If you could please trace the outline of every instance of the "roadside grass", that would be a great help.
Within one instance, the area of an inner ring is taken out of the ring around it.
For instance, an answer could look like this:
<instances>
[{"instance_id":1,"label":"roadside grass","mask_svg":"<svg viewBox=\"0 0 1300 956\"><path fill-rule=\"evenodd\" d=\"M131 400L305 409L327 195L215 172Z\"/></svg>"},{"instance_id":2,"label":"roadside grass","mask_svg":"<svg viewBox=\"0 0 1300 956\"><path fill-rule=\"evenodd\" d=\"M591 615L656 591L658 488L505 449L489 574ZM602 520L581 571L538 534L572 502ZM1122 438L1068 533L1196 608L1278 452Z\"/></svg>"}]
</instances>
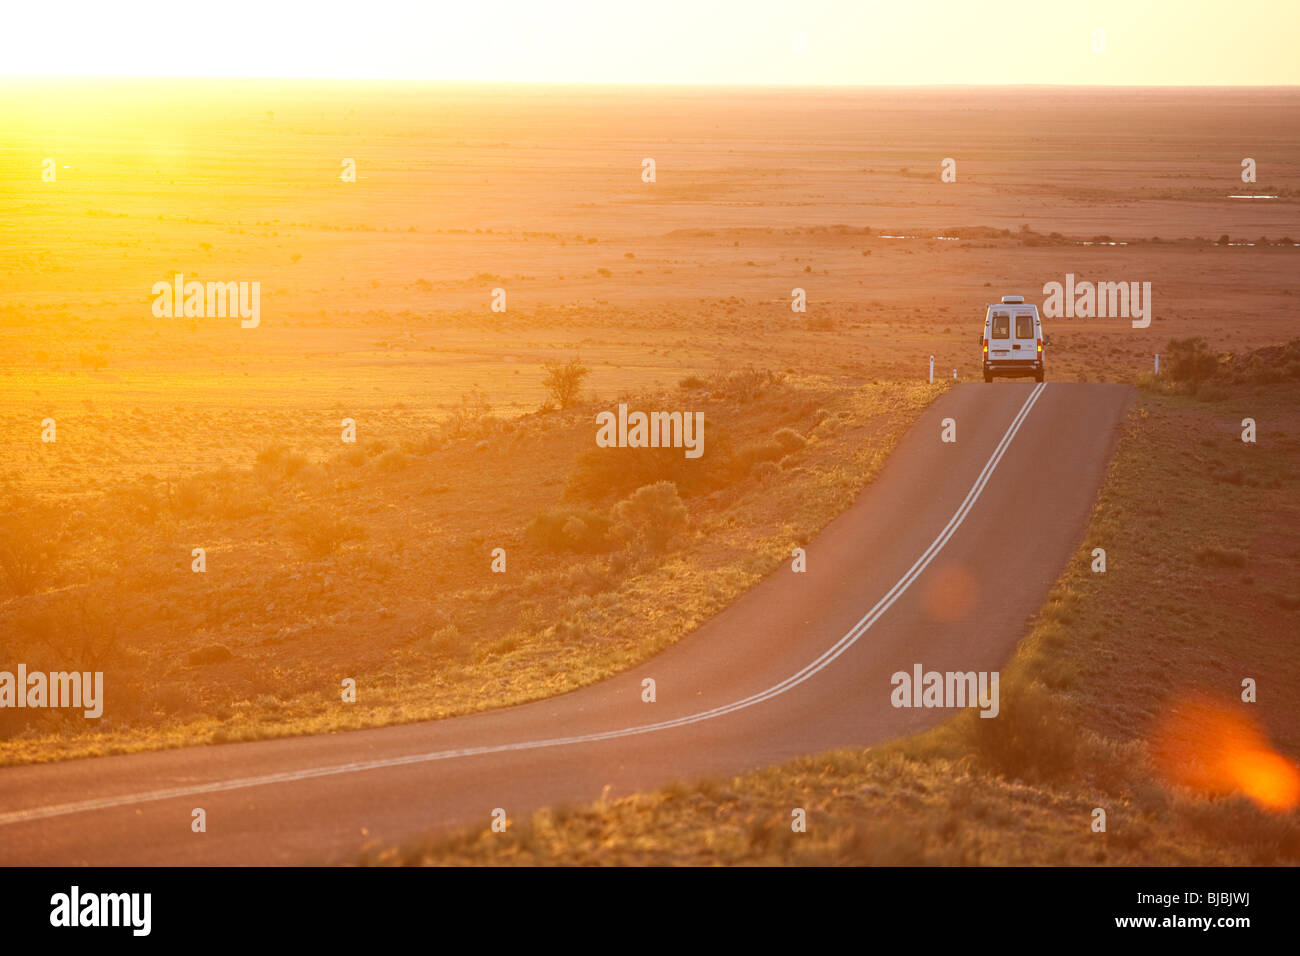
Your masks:
<instances>
[{"instance_id":1,"label":"roadside grass","mask_svg":"<svg viewBox=\"0 0 1300 956\"><path fill-rule=\"evenodd\" d=\"M703 407L710 423L700 488L633 498L597 482L606 463L584 466L582 454L592 447L594 412L614 402L497 420L477 394L440 434L395 448L384 441L361 442L319 462L279 445L259 450L248 469L118 483L111 494L83 499L50 535L52 509L16 488L5 490L6 535L27 537L10 561L17 586L0 601L3 658L36 670L65 670L74 662L62 645L74 639L97 656L105 675L105 712L98 721L72 720L58 710L9 709L0 714L0 765L333 731L447 717L558 695L630 668L680 639L752 586L844 509L873 478L916 415L948 386L904 383L834 384L752 369L718 371L703 379L709 394L643 393L622 396L641 408ZM769 441L779 451L780 482L764 481L736 463L744 449ZM206 545L206 573L190 570L194 545ZM495 547L506 551L506 574L490 571ZM342 701L342 679L356 680L356 703ZM583 475L585 494L565 493ZM47 538L55 554L34 546Z\"/></svg>"},{"instance_id":2,"label":"roadside grass","mask_svg":"<svg viewBox=\"0 0 1300 956\"><path fill-rule=\"evenodd\" d=\"M1001 675L1001 716L984 721L968 710L919 735L865 750L840 750L728 779L697 780L594 805L542 809L498 834L484 826L414 838L401 846L368 846L359 859L365 864L595 864L845 864L1292 865L1300 862L1300 813L1263 810L1229 781L1193 788L1164 774L1153 757L1162 720L1199 695L1258 727L1292 766L1300 749L1300 662L1294 653L1297 605L1290 601L1299 564L1300 480L1294 468L1300 446L1300 386L1233 387L1213 401L1144 391L1125 427L1081 546ZM1261 422L1258 444L1242 444L1239 424L1245 416ZM1259 703L1241 703L1242 678L1258 680ZM1196 739L1189 761L1216 748L1215 739ZM790 824L796 807L807 813L807 832L794 833ZM1107 572L1093 573L1094 548L1106 550ZM1106 832L1092 832L1093 811L1106 811ZM1240 469L1246 480L1224 481Z\"/></svg>"}]
</instances>

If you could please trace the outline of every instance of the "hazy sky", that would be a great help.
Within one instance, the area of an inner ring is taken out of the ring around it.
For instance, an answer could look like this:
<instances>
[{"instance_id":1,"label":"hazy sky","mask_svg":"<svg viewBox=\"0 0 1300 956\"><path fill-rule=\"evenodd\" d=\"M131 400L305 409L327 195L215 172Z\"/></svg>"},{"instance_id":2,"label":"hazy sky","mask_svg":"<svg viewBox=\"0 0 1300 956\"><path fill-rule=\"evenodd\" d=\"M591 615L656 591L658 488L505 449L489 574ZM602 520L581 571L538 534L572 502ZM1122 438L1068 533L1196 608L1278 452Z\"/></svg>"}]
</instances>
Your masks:
<instances>
[{"instance_id":1,"label":"hazy sky","mask_svg":"<svg viewBox=\"0 0 1300 956\"><path fill-rule=\"evenodd\" d=\"M9 74L80 75L363 77L481 81L749 84L1295 84L1300 82L1300 0L891 0L640 0L406 0L226 0L204 3L169 0L65 0L5 4L0 72Z\"/></svg>"}]
</instances>

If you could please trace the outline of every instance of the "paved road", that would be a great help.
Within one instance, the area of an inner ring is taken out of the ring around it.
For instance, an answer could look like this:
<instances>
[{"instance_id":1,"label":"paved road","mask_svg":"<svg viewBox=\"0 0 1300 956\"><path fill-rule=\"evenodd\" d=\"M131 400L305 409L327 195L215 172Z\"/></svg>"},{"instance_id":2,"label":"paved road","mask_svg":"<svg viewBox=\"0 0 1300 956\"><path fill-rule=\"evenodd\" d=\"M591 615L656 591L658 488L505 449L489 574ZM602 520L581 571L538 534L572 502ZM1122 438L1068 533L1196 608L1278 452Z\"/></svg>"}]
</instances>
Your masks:
<instances>
[{"instance_id":1,"label":"paved road","mask_svg":"<svg viewBox=\"0 0 1300 956\"><path fill-rule=\"evenodd\" d=\"M958 385L925 411L871 487L807 547L807 573L782 568L687 638L634 671L561 697L467 717L381 729L0 769L0 864L258 864L347 862L369 841L397 842L433 827L488 823L493 808L504 807L514 820L542 805L589 801L705 774L732 774L835 747L868 745L932 725L953 711L893 708L890 677L898 670L998 670L1079 543L1132 391L1123 385L1002 383ZM207 811L207 833L191 833L191 810ZM944 418L956 420L957 442L939 441ZM657 681L657 702L641 702L644 677Z\"/></svg>"}]
</instances>

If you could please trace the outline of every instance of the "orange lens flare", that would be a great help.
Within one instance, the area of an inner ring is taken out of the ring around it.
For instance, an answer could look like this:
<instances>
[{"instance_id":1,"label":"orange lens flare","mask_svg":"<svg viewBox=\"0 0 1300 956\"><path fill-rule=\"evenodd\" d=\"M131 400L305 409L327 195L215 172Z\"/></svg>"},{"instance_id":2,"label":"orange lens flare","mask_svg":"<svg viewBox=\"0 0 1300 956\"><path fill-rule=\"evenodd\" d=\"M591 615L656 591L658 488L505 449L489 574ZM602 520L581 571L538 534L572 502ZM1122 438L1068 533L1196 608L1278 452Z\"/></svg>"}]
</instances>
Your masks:
<instances>
[{"instance_id":1,"label":"orange lens flare","mask_svg":"<svg viewBox=\"0 0 1300 956\"><path fill-rule=\"evenodd\" d=\"M974 578L965 568L955 564L943 564L935 567L927 577L925 588L926 608L931 618L938 621L949 622L965 619L973 609L977 596L977 590Z\"/></svg>"},{"instance_id":2,"label":"orange lens flare","mask_svg":"<svg viewBox=\"0 0 1300 956\"><path fill-rule=\"evenodd\" d=\"M1190 697L1172 704L1153 736L1152 751L1162 775L1171 782L1207 795L1221 795L1239 791L1262 807L1275 812L1287 812L1300 805L1300 770L1293 761L1274 750L1258 725L1235 706L1203 697Z\"/></svg>"}]
</instances>

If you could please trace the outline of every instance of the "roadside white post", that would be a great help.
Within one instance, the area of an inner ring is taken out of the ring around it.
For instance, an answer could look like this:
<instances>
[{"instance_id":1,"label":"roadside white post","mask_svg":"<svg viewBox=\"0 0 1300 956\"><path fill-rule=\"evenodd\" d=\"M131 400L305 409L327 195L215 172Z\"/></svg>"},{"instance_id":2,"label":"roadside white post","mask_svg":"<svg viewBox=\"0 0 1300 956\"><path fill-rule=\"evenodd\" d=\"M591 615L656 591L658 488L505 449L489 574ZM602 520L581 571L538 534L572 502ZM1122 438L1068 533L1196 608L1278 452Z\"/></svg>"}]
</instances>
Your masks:
<instances>
[{"instance_id":1,"label":"roadside white post","mask_svg":"<svg viewBox=\"0 0 1300 956\"><path fill-rule=\"evenodd\" d=\"M1159 372L1159 355L1160 354L1156 353L1154 359L1154 374L1158 376Z\"/></svg>"},{"instance_id":2,"label":"roadside white post","mask_svg":"<svg viewBox=\"0 0 1300 956\"><path fill-rule=\"evenodd\" d=\"M953 379L956 380L957 378L957 370L955 367L953 370Z\"/></svg>"},{"instance_id":3,"label":"roadside white post","mask_svg":"<svg viewBox=\"0 0 1300 956\"><path fill-rule=\"evenodd\" d=\"M933 384L934 378L934 357L935 356L931 355L929 361L929 383Z\"/></svg>"}]
</instances>

